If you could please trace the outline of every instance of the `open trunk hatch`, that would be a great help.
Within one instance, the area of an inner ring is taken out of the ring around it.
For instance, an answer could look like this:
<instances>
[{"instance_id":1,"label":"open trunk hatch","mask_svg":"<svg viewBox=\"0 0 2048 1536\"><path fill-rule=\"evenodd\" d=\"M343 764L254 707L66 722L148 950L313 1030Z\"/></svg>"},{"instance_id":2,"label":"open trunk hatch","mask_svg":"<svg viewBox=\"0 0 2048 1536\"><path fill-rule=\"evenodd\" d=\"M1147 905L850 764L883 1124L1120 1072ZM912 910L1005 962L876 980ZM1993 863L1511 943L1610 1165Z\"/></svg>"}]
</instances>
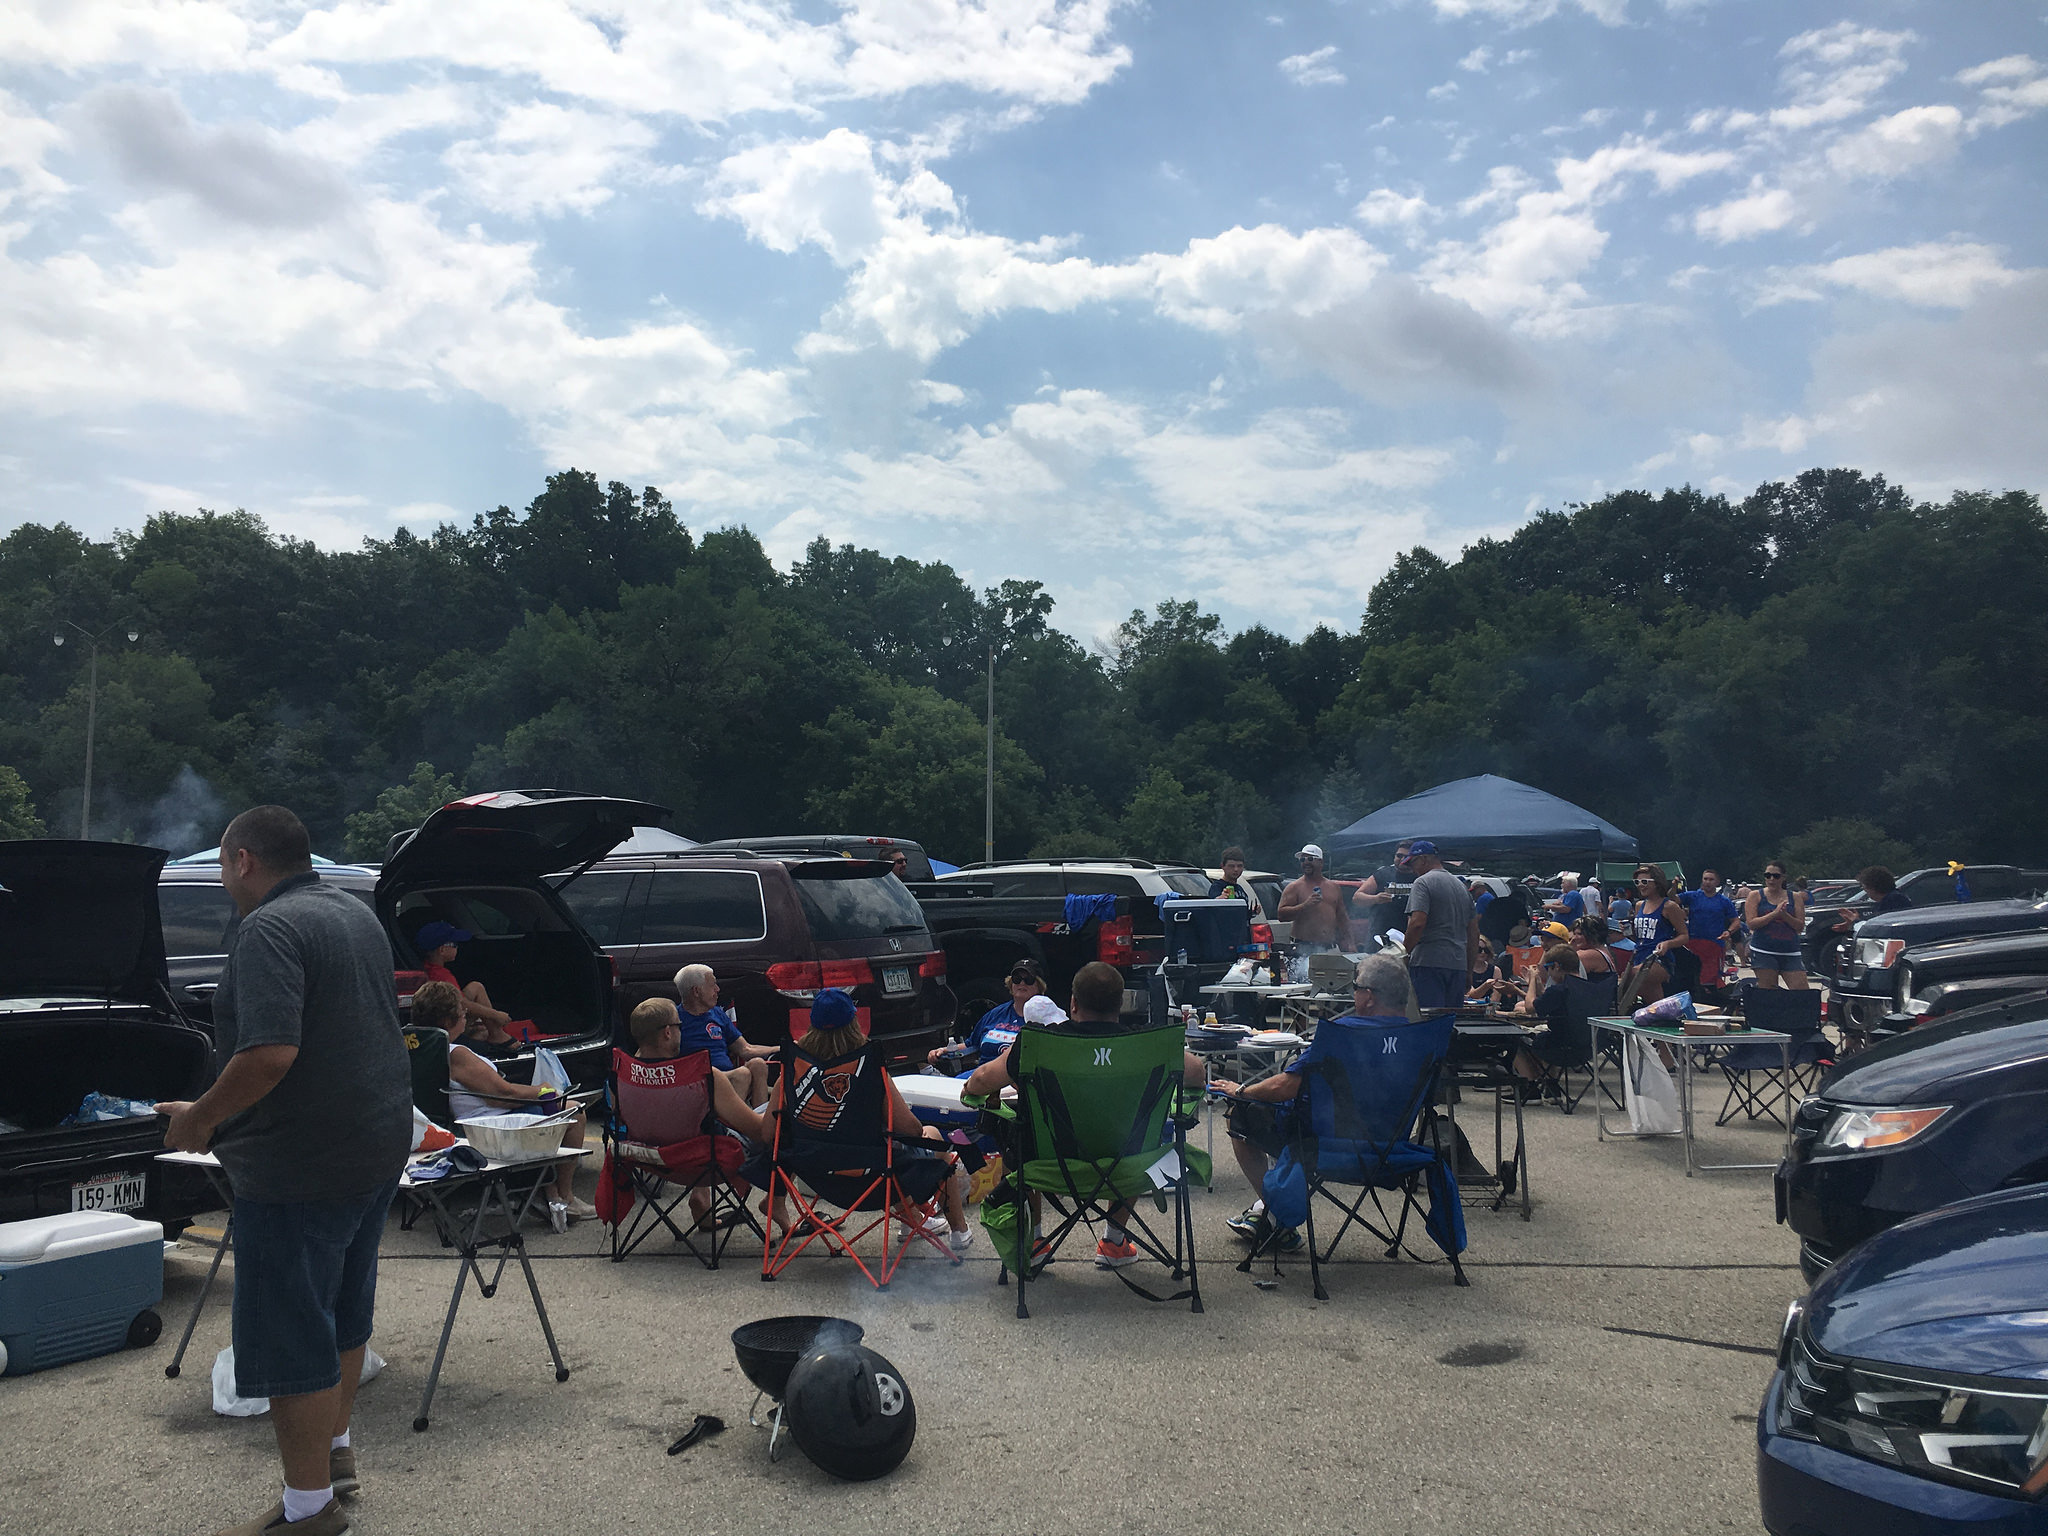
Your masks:
<instances>
[{"instance_id":1,"label":"open trunk hatch","mask_svg":"<svg viewBox=\"0 0 2048 1536\"><path fill-rule=\"evenodd\" d=\"M664 806L607 797L558 794L551 791L506 791L474 796L443 806L389 852L379 877L380 896L386 887L454 878L466 881L534 880L552 871L573 870L601 857L632 836L636 826L652 826L671 815Z\"/></svg>"},{"instance_id":2,"label":"open trunk hatch","mask_svg":"<svg viewBox=\"0 0 2048 1536\"><path fill-rule=\"evenodd\" d=\"M163 999L167 972L156 885L167 854L162 850L131 845L72 840L40 839L0 843L0 997L74 994L102 999L149 1003Z\"/></svg>"}]
</instances>

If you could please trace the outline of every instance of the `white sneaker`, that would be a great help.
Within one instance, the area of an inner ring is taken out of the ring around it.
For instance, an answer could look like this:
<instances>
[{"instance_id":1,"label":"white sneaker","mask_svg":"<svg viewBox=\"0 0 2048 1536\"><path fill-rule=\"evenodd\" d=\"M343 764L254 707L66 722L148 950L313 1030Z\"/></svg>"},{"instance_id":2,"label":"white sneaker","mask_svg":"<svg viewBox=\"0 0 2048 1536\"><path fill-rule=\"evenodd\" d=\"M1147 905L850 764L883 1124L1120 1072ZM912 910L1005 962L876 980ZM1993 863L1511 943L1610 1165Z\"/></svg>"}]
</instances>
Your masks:
<instances>
[{"instance_id":1,"label":"white sneaker","mask_svg":"<svg viewBox=\"0 0 2048 1536\"><path fill-rule=\"evenodd\" d=\"M972 1248L975 1238L971 1226L957 1231L949 1231L948 1236L949 1247L955 1255L964 1254Z\"/></svg>"},{"instance_id":2,"label":"white sneaker","mask_svg":"<svg viewBox=\"0 0 2048 1536\"><path fill-rule=\"evenodd\" d=\"M907 1243L918 1237L921 1231L923 1235L936 1239L945 1239L950 1230L944 1216L933 1215L917 1225L903 1224L902 1231L903 1240Z\"/></svg>"},{"instance_id":3,"label":"white sneaker","mask_svg":"<svg viewBox=\"0 0 2048 1536\"><path fill-rule=\"evenodd\" d=\"M572 1195L564 1204L568 1218L573 1221L595 1219L598 1214L594 1204Z\"/></svg>"}]
</instances>

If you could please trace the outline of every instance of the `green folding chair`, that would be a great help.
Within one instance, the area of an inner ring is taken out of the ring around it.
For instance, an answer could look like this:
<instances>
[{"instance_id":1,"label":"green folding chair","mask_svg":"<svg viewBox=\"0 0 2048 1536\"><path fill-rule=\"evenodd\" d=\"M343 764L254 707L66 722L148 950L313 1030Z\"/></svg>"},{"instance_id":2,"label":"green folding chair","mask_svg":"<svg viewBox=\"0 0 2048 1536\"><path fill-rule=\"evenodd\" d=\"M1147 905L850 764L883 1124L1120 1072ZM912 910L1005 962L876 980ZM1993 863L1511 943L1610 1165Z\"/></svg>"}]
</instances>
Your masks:
<instances>
[{"instance_id":1,"label":"green folding chair","mask_svg":"<svg viewBox=\"0 0 2048 1536\"><path fill-rule=\"evenodd\" d=\"M1189 1179L1203 1176L1190 1162L1183 1117L1176 1113L1183 1067L1184 1031L1178 1025L1139 1033L1077 1034L1068 1029L1024 1028L1011 1049L1011 1069L1019 1089L1015 1107L991 1107L1015 1124L1008 1179L989 1199L1012 1202L1017 1242L1010 1251L996 1244L1004 1263L998 1283L1017 1270L1017 1317L1029 1317L1024 1286L1076 1229L1108 1221L1113 1208L1129 1207L1122 1223L1143 1256L1164 1266L1180 1289L1161 1295L1145 1289L1120 1268L1112 1271L1128 1288L1151 1302L1191 1301L1191 1312L1202 1313L1193 1240ZM1060 1219L1034 1252L1027 1200L1037 1191ZM1143 1214L1149 1204L1155 1217L1172 1212L1171 1245Z\"/></svg>"}]
</instances>

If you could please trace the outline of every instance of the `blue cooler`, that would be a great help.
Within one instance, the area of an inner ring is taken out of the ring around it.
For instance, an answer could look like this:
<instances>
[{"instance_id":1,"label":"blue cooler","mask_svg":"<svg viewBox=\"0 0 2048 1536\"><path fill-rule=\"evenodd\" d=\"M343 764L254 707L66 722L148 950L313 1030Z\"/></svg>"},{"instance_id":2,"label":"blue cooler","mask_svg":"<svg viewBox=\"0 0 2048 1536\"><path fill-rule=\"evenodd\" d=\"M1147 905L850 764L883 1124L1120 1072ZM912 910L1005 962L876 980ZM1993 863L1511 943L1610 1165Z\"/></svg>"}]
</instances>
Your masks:
<instances>
[{"instance_id":1,"label":"blue cooler","mask_svg":"<svg viewBox=\"0 0 2048 1536\"><path fill-rule=\"evenodd\" d=\"M18 1375L155 1341L162 1322L153 1307L162 1300L164 1261L162 1226L112 1212L73 1212L0 1225L0 1375Z\"/></svg>"},{"instance_id":2,"label":"blue cooler","mask_svg":"<svg viewBox=\"0 0 2048 1536\"><path fill-rule=\"evenodd\" d=\"M1228 964L1251 949L1251 913L1243 900L1218 898L1172 898L1159 904L1168 958L1178 959L1182 954L1192 964Z\"/></svg>"},{"instance_id":3,"label":"blue cooler","mask_svg":"<svg viewBox=\"0 0 2048 1536\"><path fill-rule=\"evenodd\" d=\"M961 1100L963 1079L923 1074L912 1074L894 1078L894 1082L901 1095L920 1121L949 1131L955 1129L973 1130L978 1121L978 1111L963 1107Z\"/></svg>"}]
</instances>

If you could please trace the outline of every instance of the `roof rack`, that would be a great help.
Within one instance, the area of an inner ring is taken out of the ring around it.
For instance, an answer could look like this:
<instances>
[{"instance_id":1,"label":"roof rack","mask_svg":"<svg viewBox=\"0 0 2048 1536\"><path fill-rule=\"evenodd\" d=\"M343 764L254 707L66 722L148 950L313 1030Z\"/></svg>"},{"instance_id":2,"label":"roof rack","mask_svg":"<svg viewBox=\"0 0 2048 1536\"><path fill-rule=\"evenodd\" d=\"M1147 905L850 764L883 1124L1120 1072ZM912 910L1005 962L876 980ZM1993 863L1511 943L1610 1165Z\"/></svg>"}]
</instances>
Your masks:
<instances>
[{"instance_id":1,"label":"roof rack","mask_svg":"<svg viewBox=\"0 0 2048 1536\"><path fill-rule=\"evenodd\" d=\"M982 869L1030 865L1057 866L1078 865L1109 865L1137 869L1192 869L1200 867L1184 861L1156 861L1120 856L1075 856L1071 857L1034 857L972 862L958 866L962 870Z\"/></svg>"}]
</instances>

